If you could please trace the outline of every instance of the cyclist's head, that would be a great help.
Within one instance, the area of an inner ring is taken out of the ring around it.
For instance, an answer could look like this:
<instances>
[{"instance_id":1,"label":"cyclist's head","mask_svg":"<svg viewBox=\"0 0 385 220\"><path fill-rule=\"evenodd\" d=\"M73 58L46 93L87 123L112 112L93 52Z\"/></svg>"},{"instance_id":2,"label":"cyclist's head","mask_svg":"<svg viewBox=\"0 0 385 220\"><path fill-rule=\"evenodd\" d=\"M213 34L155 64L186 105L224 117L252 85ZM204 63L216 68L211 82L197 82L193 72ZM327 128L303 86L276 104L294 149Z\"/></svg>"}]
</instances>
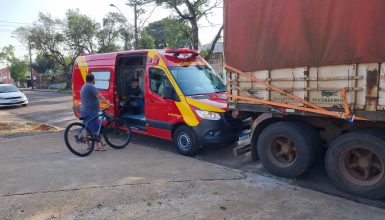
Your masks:
<instances>
[{"instance_id":1,"label":"cyclist's head","mask_svg":"<svg viewBox=\"0 0 385 220\"><path fill-rule=\"evenodd\" d=\"M94 75L92 73L88 73L90 74L87 74L86 78L86 82L89 83L93 83L94 81Z\"/></svg>"}]
</instances>

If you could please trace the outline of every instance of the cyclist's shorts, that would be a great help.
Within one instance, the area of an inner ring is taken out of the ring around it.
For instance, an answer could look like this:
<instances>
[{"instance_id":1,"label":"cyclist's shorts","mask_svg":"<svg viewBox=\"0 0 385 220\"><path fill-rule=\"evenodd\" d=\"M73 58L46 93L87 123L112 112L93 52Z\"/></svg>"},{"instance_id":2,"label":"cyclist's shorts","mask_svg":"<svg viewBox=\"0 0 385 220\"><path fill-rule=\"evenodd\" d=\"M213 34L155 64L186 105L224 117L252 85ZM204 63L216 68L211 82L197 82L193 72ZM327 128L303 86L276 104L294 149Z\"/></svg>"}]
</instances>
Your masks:
<instances>
[{"instance_id":1,"label":"cyclist's shorts","mask_svg":"<svg viewBox=\"0 0 385 220\"><path fill-rule=\"evenodd\" d=\"M88 127L93 134L96 134L98 132L99 124L99 119L97 118L93 120L90 120L93 118L99 115L99 113L95 112L86 112L82 111L81 113L81 117L83 117L83 123L85 126L88 121Z\"/></svg>"}]
</instances>

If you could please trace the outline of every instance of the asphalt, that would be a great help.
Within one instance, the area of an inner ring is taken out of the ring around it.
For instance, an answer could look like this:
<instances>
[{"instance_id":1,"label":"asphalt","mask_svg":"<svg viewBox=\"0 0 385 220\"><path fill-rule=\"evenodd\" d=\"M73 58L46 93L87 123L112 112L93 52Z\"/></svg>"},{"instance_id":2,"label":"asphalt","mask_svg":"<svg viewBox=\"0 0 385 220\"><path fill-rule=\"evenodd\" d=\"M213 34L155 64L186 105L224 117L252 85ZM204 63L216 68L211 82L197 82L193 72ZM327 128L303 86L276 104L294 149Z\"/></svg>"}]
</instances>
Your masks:
<instances>
[{"instance_id":1,"label":"asphalt","mask_svg":"<svg viewBox=\"0 0 385 220\"><path fill-rule=\"evenodd\" d=\"M284 181L218 165L156 149L154 146L148 147L132 144L121 150L109 149L105 152L93 152L89 157L81 158L72 155L65 147L62 132L0 140L0 219L384 219L385 210L350 201L345 199L294 186Z\"/></svg>"}]
</instances>

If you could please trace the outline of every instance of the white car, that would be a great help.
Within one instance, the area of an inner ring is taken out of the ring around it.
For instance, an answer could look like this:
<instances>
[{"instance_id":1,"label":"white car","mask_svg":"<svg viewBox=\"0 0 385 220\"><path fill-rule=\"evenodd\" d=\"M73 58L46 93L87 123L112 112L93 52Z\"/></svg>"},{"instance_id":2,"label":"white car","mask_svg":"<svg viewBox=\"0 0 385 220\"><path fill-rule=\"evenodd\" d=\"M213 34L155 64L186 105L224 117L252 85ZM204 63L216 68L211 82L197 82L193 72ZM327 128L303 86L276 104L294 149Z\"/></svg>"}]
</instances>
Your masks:
<instances>
[{"instance_id":1,"label":"white car","mask_svg":"<svg viewBox=\"0 0 385 220\"><path fill-rule=\"evenodd\" d=\"M0 107L17 106L27 106L28 102L28 100L24 93L18 88L16 86L9 84L0 84Z\"/></svg>"}]
</instances>

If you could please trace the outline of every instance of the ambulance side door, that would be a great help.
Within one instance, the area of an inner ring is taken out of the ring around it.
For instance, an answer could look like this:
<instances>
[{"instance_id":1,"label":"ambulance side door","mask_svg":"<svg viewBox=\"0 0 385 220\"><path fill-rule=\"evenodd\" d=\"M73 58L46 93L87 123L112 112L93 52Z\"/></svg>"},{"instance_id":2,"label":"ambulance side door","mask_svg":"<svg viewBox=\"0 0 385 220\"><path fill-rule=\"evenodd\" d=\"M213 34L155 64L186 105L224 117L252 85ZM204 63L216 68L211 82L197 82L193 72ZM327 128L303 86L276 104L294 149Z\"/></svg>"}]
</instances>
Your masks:
<instances>
[{"instance_id":1,"label":"ambulance side door","mask_svg":"<svg viewBox=\"0 0 385 220\"><path fill-rule=\"evenodd\" d=\"M171 85L169 80L163 69L158 67L148 67L148 82L146 90L145 105L145 109L147 130L149 134L155 136L171 140L172 138L172 128L176 121L181 120L181 115L179 119L176 115L180 115L177 107L174 100L168 99L163 99L163 89L165 85Z\"/></svg>"}]
</instances>

